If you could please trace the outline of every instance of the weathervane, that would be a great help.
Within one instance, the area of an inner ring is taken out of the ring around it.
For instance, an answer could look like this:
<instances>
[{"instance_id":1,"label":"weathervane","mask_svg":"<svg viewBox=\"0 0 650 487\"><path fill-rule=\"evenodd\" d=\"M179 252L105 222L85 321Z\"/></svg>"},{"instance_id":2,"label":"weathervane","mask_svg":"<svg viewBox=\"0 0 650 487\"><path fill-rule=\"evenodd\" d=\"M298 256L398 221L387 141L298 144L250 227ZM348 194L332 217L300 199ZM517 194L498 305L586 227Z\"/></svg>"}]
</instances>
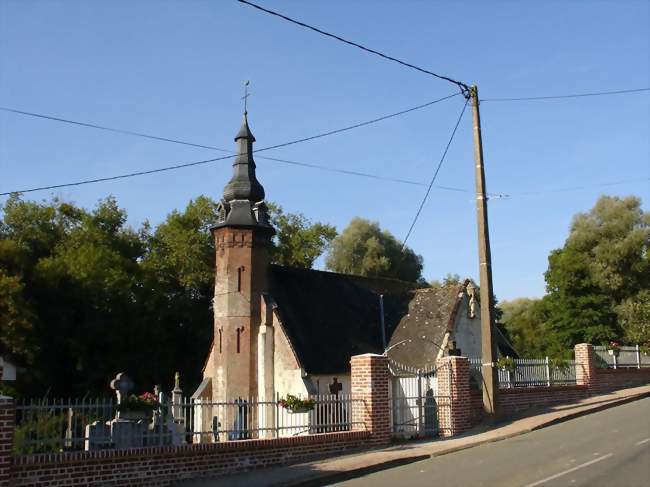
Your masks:
<instances>
[{"instance_id":1,"label":"weathervane","mask_svg":"<svg viewBox=\"0 0 650 487\"><path fill-rule=\"evenodd\" d=\"M243 97L242 96L242 100L244 100L244 113L246 116L247 112L247 100L250 95L248 92L248 87L250 83L250 79L245 82L245 93Z\"/></svg>"}]
</instances>

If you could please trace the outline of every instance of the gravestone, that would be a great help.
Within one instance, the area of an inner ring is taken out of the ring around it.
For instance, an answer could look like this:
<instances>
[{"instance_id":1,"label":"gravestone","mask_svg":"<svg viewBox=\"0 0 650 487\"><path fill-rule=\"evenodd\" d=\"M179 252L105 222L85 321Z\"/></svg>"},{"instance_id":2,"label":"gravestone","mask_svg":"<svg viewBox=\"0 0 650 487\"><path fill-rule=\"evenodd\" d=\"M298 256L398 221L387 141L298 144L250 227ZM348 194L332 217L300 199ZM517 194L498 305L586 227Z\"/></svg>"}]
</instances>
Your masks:
<instances>
[{"instance_id":1,"label":"gravestone","mask_svg":"<svg viewBox=\"0 0 650 487\"><path fill-rule=\"evenodd\" d=\"M134 386L133 380L125 373L117 373L116 378L111 381L110 386L115 392L117 400L118 407L123 401L127 399L130 391L133 390ZM119 408L116 415L116 419L120 419L120 414Z\"/></svg>"},{"instance_id":2,"label":"gravestone","mask_svg":"<svg viewBox=\"0 0 650 487\"><path fill-rule=\"evenodd\" d=\"M108 448L111 444L111 429L110 424L98 421L86 425L84 439L85 437L84 446L85 451L99 450Z\"/></svg>"},{"instance_id":3,"label":"gravestone","mask_svg":"<svg viewBox=\"0 0 650 487\"><path fill-rule=\"evenodd\" d=\"M329 389L330 393L335 395L337 398L339 393L342 389L343 388L342 384L338 382L338 378L334 376L333 381L329 386Z\"/></svg>"}]
</instances>

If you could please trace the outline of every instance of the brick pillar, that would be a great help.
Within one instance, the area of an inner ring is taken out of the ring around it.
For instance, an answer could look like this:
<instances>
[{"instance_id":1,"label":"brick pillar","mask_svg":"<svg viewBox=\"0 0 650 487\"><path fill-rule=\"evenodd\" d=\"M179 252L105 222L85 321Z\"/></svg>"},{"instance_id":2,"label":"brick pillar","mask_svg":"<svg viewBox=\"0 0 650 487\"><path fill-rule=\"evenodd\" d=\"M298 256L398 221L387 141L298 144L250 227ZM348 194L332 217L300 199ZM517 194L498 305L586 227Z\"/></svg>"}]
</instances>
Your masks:
<instances>
[{"instance_id":1,"label":"brick pillar","mask_svg":"<svg viewBox=\"0 0 650 487\"><path fill-rule=\"evenodd\" d=\"M391 435L391 423L389 403L389 397L390 377L388 367L388 358L382 355L368 354L352 356L351 361L351 391L352 395L351 416L354 430L366 430L371 432L371 445L380 445L389 443Z\"/></svg>"},{"instance_id":2,"label":"brick pillar","mask_svg":"<svg viewBox=\"0 0 650 487\"><path fill-rule=\"evenodd\" d=\"M0 487L8 487L10 478L10 471L12 463L12 455L15 415L15 407L13 399L5 396L0 396Z\"/></svg>"},{"instance_id":3,"label":"brick pillar","mask_svg":"<svg viewBox=\"0 0 650 487\"><path fill-rule=\"evenodd\" d=\"M576 385L583 385L590 387L594 385L595 380L595 356L593 346L590 344L583 343L579 344L576 344L574 348L576 368Z\"/></svg>"},{"instance_id":4,"label":"brick pillar","mask_svg":"<svg viewBox=\"0 0 650 487\"><path fill-rule=\"evenodd\" d=\"M438 404L438 416L440 437L449 437L457 435L471 427L471 401L469 379L469 362L466 357L448 356L437 360Z\"/></svg>"}]
</instances>

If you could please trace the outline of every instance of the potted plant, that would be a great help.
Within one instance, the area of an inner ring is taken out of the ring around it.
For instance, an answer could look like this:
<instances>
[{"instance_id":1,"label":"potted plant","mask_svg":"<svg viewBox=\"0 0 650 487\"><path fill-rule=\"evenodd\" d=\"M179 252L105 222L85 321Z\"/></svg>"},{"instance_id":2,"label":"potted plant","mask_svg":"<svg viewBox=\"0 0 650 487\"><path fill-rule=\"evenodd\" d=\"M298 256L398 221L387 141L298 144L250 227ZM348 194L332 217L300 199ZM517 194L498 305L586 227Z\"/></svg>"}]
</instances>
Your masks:
<instances>
[{"instance_id":1,"label":"potted plant","mask_svg":"<svg viewBox=\"0 0 650 487\"><path fill-rule=\"evenodd\" d=\"M609 345L608 351L609 355L616 357L618 357L620 353L620 344L616 341L611 341Z\"/></svg>"},{"instance_id":2,"label":"potted plant","mask_svg":"<svg viewBox=\"0 0 650 487\"><path fill-rule=\"evenodd\" d=\"M280 399L278 402L278 404L286 409L291 413L302 413L310 411L314 409L315 405L315 400L308 398L304 400L296 396L291 394L287 394L286 398Z\"/></svg>"},{"instance_id":3,"label":"potted plant","mask_svg":"<svg viewBox=\"0 0 650 487\"><path fill-rule=\"evenodd\" d=\"M155 395L149 392L145 392L139 396L134 395L130 395L117 406L120 419L131 420L151 420L153 413L153 411L159 408L160 404Z\"/></svg>"}]
</instances>

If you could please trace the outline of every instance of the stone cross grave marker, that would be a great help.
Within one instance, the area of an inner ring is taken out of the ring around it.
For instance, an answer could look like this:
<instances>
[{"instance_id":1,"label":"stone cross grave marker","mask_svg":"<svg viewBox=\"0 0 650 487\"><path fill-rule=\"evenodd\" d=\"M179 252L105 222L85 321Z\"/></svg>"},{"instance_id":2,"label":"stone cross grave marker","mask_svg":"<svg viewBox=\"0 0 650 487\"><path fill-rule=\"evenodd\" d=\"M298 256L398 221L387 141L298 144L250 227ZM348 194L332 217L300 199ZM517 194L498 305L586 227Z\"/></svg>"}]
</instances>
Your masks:
<instances>
[{"instance_id":1,"label":"stone cross grave marker","mask_svg":"<svg viewBox=\"0 0 650 487\"><path fill-rule=\"evenodd\" d=\"M134 389L134 382L127 374L122 372L117 374L115 378L111 381L110 385L111 389L115 390L118 405L122 403L128 396L129 392Z\"/></svg>"},{"instance_id":2,"label":"stone cross grave marker","mask_svg":"<svg viewBox=\"0 0 650 487\"><path fill-rule=\"evenodd\" d=\"M338 378L334 377L332 382L329 386L330 393L333 394L338 397L338 393L342 390L342 384L338 382Z\"/></svg>"}]
</instances>

